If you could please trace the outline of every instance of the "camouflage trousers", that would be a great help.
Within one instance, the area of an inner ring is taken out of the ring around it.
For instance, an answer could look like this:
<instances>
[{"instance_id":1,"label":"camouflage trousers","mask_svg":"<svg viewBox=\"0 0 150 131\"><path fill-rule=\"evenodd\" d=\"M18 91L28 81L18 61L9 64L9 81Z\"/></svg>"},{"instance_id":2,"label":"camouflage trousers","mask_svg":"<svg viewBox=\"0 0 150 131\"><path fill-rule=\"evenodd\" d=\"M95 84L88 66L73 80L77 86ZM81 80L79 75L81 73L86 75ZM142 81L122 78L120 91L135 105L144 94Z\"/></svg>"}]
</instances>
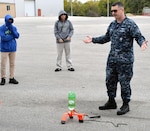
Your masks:
<instances>
[{"instance_id":1,"label":"camouflage trousers","mask_svg":"<svg viewBox=\"0 0 150 131\"><path fill-rule=\"evenodd\" d=\"M130 100L131 95L131 91L130 82L133 75L133 63L128 64L124 63L123 64L117 63L109 63L108 61L106 69L106 83L108 96L111 98L115 98L116 97L117 85L119 81L121 88L121 97L123 101L125 101L129 102Z\"/></svg>"}]
</instances>

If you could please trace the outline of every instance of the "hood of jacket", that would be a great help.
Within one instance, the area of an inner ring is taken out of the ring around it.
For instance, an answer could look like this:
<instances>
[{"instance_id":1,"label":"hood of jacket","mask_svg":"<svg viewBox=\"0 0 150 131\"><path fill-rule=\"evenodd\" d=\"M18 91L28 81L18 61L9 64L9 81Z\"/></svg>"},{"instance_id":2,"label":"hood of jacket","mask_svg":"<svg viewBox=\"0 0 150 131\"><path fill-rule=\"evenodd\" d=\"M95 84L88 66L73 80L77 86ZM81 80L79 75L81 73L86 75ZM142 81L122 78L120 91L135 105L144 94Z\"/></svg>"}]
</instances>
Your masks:
<instances>
[{"instance_id":1,"label":"hood of jacket","mask_svg":"<svg viewBox=\"0 0 150 131\"><path fill-rule=\"evenodd\" d=\"M10 26L14 21L13 17L10 15L6 15L4 19L5 19L5 22L6 26ZM11 18L12 22L9 21Z\"/></svg>"},{"instance_id":2,"label":"hood of jacket","mask_svg":"<svg viewBox=\"0 0 150 131\"><path fill-rule=\"evenodd\" d=\"M68 18L68 14L63 10L61 10L58 15L58 19L61 20L61 15L64 15L65 13L66 17L66 21Z\"/></svg>"}]
</instances>

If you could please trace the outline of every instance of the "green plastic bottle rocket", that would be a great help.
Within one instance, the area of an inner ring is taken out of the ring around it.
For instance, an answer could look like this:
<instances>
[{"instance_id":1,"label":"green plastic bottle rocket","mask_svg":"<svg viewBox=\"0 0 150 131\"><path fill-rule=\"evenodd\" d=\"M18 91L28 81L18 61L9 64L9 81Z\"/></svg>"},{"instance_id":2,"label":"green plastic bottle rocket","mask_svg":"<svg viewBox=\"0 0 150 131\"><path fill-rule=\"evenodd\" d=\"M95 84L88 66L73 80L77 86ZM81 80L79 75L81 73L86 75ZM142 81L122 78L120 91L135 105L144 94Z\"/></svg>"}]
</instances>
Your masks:
<instances>
[{"instance_id":1,"label":"green plastic bottle rocket","mask_svg":"<svg viewBox=\"0 0 150 131\"><path fill-rule=\"evenodd\" d=\"M76 94L75 93L71 91L71 92L68 93L68 107L70 111L74 110L76 105Z\"/></svg>"}]
</instances>

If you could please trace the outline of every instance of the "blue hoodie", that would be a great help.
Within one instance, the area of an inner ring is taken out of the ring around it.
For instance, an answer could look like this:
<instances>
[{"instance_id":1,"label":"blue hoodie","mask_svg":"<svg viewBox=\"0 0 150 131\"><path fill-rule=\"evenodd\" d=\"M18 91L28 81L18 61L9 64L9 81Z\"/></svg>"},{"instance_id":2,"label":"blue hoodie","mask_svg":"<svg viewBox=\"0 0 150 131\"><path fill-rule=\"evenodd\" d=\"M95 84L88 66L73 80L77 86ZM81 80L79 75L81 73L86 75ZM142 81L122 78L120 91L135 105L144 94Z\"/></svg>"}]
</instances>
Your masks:
<instances>
[{"instance_id":1,"label":"blue hoodie","mask_svg":"<svg viewBox=\"0 0 150 131\"><path fill-rule=\"evenodd\" d=\"M19 38L19 32L18 34L17 29L16 27L12 25L14 20L13 20L12 16L8 15L6 15L5 18L5 24L1 26L0 27L0 51L3 52L16 52L17 45L16 40L17 39ZM11 22L9 21L11 18Z\"/></svg>"}]
</instances>

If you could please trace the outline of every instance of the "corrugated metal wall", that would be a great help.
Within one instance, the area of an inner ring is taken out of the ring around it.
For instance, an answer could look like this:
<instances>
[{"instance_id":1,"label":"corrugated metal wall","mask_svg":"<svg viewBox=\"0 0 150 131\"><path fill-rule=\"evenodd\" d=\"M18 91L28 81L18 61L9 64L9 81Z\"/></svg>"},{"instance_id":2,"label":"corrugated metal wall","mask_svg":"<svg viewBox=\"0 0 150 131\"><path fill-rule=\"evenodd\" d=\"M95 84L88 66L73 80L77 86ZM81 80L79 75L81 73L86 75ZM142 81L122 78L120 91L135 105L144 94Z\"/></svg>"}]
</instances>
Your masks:
<instances>
[{"instance_id":1,"label":"corrugated metal wall","mask_svg":"<svg viewBox=\"0 0 150 131\"><path fill-rule=\"evenodd\" d=\"M31 16L57 16L59 11L64 9L64 0L0 0L0 4L2 2L6 4L6 3L13 4L10 6L14 6L12 7L11 8L13 12L6 12L6 8L4 7L2 8L1 6L0 11L0 12L11 13L16 13L11 15L18 17ZM34 6L33 4L34 2Z\"/></svg>"}]
</instances>

